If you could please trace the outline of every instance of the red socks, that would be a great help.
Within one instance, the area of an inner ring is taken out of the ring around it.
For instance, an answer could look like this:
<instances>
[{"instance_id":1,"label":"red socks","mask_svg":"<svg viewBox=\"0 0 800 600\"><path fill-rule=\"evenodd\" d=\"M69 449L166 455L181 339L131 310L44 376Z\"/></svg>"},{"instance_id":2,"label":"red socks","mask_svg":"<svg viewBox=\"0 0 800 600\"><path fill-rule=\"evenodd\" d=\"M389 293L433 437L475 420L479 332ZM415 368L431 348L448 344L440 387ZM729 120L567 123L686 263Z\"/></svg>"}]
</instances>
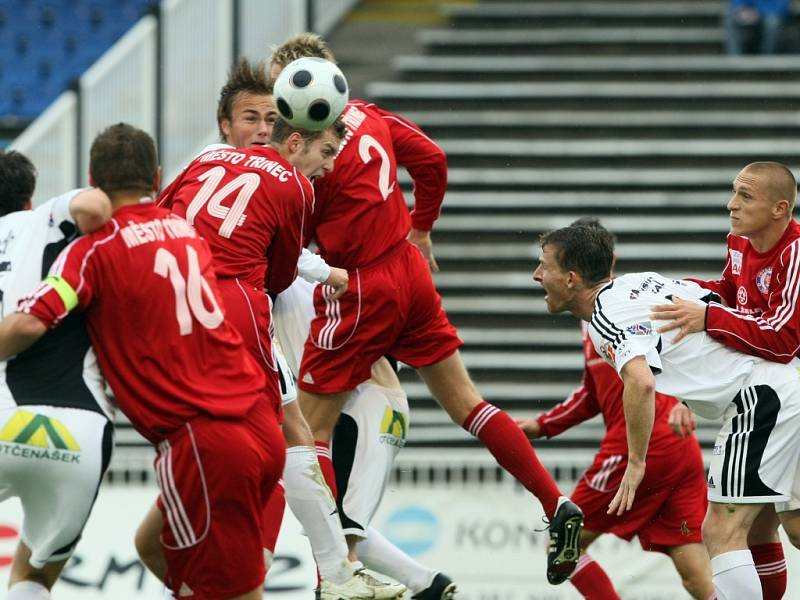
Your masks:
<instances>
[{"instance_id":1,"label":"red socks","mask_svg":"<svg viewBox=\"0 0 800 600\"><path fill-rule=\"evenodd\" d=\"M338 496L336 477L334 468L332 461L330 448L328 442L315 441L317 456L319 464L325 480L335 500Z\"/></svg>"},{"instance_id":2,"label":"red socks","mask_svg":"<svg viewBox=\"0 0 800 600\"><path fill-rule=\"evenodd\" d=\"M763 600L781 600L786 592L787 584L787 569L781 542L755 545L749 548L751 552L759 578L762 584Z\"/></svg>"},{"instance_id":3,"label":"red socks","mask_svg":"<svg viewBox=\"0 0 800 600\"><path fill-rule=\"evenodd\" d=\"M620 600L620 596L616 592L613 585L605 572L600 565L593 560L591 556L587 554L583 554L579 559L575 569L569 579L571 583L581 594L585 598L591 600Z\"/></svg>"},{"instance_id":4,"label":"red socks","mask_svg":"<svg viewBox=\"0 0 800 600\"><path fill-rule=\"evenodd\" d=\"M469 413L462 427L480 440L492 454L499 464L540 500L547 516L552 519L561 492L550 475L540 462L526 436L515 422L504 412L486 402L482 402Z\"/></svg>"}]
</instances>

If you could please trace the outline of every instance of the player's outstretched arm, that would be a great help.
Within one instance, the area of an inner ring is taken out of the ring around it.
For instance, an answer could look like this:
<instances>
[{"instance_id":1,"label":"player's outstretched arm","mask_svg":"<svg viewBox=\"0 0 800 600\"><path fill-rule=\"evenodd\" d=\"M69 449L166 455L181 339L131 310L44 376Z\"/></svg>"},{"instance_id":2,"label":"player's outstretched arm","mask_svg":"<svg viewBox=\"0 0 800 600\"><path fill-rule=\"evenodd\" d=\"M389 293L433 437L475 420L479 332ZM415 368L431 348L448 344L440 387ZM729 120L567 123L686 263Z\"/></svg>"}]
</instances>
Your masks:
<instances>
[{"instance_id":1,"label":"player's outstretched arm","mask_svg":"<svg viewBox=\"0 0 800 600\"><path fill-rule=\"evenodd\" d=\"M542 436L541 428L536 416L532 418L520 419L516 420L517 425L522 429L529 439L536 439Z\"/></svg>"},{"instance_id":2,"label":"player's outstretched arm","mask_svg":"<svg viewBox=\"0 0 800 600\"><path fill-rule=\"evenodd\" d=\"M97 188L90 188L79 193L72 198L69 207L70 213L79 229L82 233L90 233L99 229L111 218L112 210L111 204L107 195L101 190Z\"/></svg>"},{"instance_id":3,"label":"player's outstretched arm","mask_svg":"<svg viewBox=\"0 0 800 600\"><path fill-rule=\"evenodd\" d=\"M43 322L33 315L18 312L12 314L0 321L0 360L4 361L27 349L46 333L47 327Z\"/></svg>"},{"instance_id":4,"label":"player's outstretched arm","mask_svg":"<svg viewBox=\"0 0 800 600\"><path fill-rule=\"evenodd\" d=\"M627 430L627 438L629 451L628 462L621 484L615 496L609 505L608 514L621 515L632 507L637 489L644 476L645 470L645 459L653 426L655 410L655 379L644 356L636 356L627 362L623 367L620 374L624 382L623 401Z\"/></svg>"}]
</instances>

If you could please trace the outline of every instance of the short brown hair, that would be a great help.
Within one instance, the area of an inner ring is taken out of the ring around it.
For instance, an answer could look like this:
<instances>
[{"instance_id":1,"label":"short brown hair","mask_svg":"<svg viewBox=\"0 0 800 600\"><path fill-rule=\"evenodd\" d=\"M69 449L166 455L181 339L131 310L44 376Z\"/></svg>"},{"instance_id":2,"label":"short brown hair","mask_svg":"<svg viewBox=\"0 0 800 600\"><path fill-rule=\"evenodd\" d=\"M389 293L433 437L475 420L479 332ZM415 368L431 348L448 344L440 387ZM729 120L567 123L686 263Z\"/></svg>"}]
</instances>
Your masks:
<instances>
[{"instance_id":1,"label":"short brown hair","mask_svg":"<svg viewBox=\"0 0 800 600\"><path fill-rule=\"evenodd\" d=\"M344 139L346 132L346 128L339 118L330 127L320 130L311 130L295 127L280 116L275 122L272 133L271 142L275 144L282 144L293 132L299 132L306 142L310 142L320 137L325 131L332 130L339 140Z\"/></svg>"},{"instance_id":2,"label":"short brown hair","mask_svg":"<svg viewBox=\"0 0 800 600\"><path fill-rule=\"evenodd\" d=\"M0 152L0 216L4 216L10 213L23 210L32 198L35 188L37 172L34 166L26 156L16 151Z\"/></svg>"},{"instance_id":3,"label":"short brown hair","mask_svg":"<svg viewBox=\"0 0 800 600\"><path fill-rule=\"evenodd\" d=\"M149 134L128 124L120 123L109 127L100 133L93 141L90 152L90 174L95 184L110 196L116 192L126 192L146 194L152 193L158 170L158 158L154 141Z\"/></svg>"},{"instance_id":4,"label":"short brown hair","mask_svg":"<svg viewBox=\"0 0 800 600\"><path fill-rule=\"evenodd\" d=\"M785 165L781 163L773 161L761 161L748 164L742 171L747 171L753 173L763 174L766 187L766 191L770 200L774 202L781 200L785 200L789 201L790 211L794 208L797 194L797 182L791 170Z\"/></svg>"},{"instance_id":5,"label":"short brown hair","mask_svg":"<svg viewBox=\"0 0 800 600\"><path fill-rule=\"evenodd\" d=\"M217 120L220 136L224 140L225 136L221 126L223 120L231 121L233 105L240 95L244 93L259 95L273 95L273 83L268 77L264 61L253 64L246 58L242 58L231 67L227 81L220 91L217 113Z\"/></svg>"},{"instance_id":6,"label":"short brown hair","mask_svg":"<svg viewBox=\"0 0 800 600\"><path fill-rule=\"evenodd\" d=\"M315 57L322 58L331 62L336 63L335 55L324 40L318 35L314 33L306 32L288 38L284 43L279 46L273 46L270 61L271 64L277 64L283 68L295 60L305 57Z\"/></svg>"},{"instance_id":7,"label":"short brown hair","mask_svg":"<svg viewBox=\"0 0 800 600\"><path fill-rule=\"evenodd\" d=\"M556 259L561 270L565 272L572 271L578 273L589 286L597 284L610 278L614 260L614 243L613 236L602 226L598 222L575 224L542 234L539 241L542 248L549 245L554 247Z\"/></svg>"}]
</instances>

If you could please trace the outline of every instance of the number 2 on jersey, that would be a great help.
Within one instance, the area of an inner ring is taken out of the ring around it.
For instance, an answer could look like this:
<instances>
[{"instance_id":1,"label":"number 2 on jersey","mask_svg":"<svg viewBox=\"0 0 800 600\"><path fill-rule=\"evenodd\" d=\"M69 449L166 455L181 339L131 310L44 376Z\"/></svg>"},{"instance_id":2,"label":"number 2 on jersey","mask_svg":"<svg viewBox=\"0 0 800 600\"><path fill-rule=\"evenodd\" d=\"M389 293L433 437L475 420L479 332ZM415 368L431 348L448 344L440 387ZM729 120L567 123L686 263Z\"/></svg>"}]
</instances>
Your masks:
<instances>
[{"instance_id":1,"label":"number 2 on jersey","mask_svg":"<svg viewBox=\"0 0 800 600\"><path fill-rule=\"evenodd\" d=\"M193 322L192 316L204 327L208 329L215 329L221 324L224 318L223 314L208 283L201 275L197 252L190 246L186 246L188 262L188 278L184 278L180 270L176 257L170 252L164 248L159 248L155 256L154 273L170 281L174 290L176 303L176 316L179 326L179 331L181 336L192 334ZM207 310L204 301L204 296L210 302L212 310Z\"/></svg>"},{"instance_id":2,"label":"number 2 on jersey","mask_svg":"<svg viewBox=\"0 0 800 600\"><path fill-rule=\"evenodd\" d=\"M389 196L393 191L395 186L394 182L390 182L391 162L387 153L383 147L376 139L366 133L359 139L359 155L365 165L372 161L372 155L371 150L375 150L380 158L381 162L379 173L378 184L383 200L386 201Z\"/></svg>"},{"instance_id":3,"label":"number 2 on jersey","mask_svg":"<svg viewBox=\"0 0 800 600\"><path fill-rule=\"evenodd\" d=\"M243 224L246 217L244 213L253 194L259 186L260 178L256 173L243 173L230 181L219 189L218 188L227 171L223 166L216 166L201 174L197 179L204 184L187 208L186 219L190 224L194 224L194 219L206 203L206 210L211 216L223 219L218 231L221 237L230 238L234 232L235 228ZM222 205L222 201L235 192L238 188L239 192L230 207Z\"/></svg>"}]
</instances>

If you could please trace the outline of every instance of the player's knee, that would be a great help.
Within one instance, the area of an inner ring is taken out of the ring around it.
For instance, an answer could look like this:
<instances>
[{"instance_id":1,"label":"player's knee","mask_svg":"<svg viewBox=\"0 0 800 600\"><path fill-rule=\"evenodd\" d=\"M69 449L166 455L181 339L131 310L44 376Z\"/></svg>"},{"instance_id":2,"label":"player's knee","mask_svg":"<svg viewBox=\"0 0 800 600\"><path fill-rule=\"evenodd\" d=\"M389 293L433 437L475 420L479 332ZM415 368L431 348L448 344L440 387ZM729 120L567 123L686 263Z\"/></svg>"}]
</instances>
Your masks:
<instances>
[{"instance_id":1,"label":"player's knee","mask_svg":"<svg viewBox=\"0 0 800 600\"><path fill-rule=\"evenodd\" d=\"M788 539L792 545L796 548L800 549L800 533L797 529L791 530L787 528L784 528Z\"/></svg>"},{"instance_id":2,"label":"player's knee","mask_svg":"<svg viewBox=\"0 0 800 600\"><path fill-rule=\"evenodd\" d=\"M713 590L713 585L709 576L698 573L682 574L682 585L691 597L696 598L707 598Z\"/></svg>"},{"instance_id":3,"label":"player's knee","mask_svg":"<svg viewBox=\"0 0 800 600\"><path fill-rule=\"evenodd\" d=\"M134 542L137 553L143 563L147 565L151 564L161 554L160 542L157 534L152 536L152 530L143 523L137 530L134 538Z\"/></svg>"}]
</instances>

